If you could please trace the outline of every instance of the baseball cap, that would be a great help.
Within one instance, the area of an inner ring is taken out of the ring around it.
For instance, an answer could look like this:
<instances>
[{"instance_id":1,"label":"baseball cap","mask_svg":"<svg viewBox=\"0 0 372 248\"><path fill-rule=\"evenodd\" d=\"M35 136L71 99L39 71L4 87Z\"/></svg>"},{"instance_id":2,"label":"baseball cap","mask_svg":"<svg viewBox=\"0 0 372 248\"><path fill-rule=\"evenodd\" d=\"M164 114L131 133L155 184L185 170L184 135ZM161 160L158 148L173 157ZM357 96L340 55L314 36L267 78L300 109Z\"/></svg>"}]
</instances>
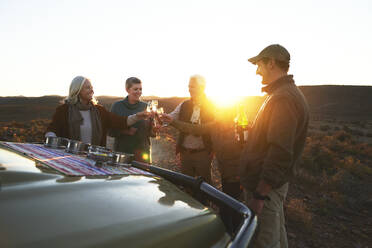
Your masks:
<instances>
[{"instance_id":1,"label":"baseball cap","mask_svg":"<svg viewBox=\"0 0 372 248\"><path fill-rule=\"evenodd\" d=\"M260 60L264 58L273 58L277 60L285 62L289 62L290 60L290 55L286 48L278 44L272 44L274 45L270 45L265 48L256 56L248 59L248 61L254 64L255 64Z\"/></svg>"}]
</instances>

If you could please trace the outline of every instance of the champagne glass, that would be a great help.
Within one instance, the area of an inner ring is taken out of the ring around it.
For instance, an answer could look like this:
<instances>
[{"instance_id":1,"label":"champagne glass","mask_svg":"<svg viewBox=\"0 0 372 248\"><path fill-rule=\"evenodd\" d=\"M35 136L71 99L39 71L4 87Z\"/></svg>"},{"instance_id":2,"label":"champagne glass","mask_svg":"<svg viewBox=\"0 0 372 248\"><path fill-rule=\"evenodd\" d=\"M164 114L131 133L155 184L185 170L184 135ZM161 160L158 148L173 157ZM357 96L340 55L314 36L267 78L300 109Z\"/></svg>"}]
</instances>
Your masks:
<instances>
[{"instance_id":1,"label":"champagne glass","mask_svg":"<svg viewBox=\"0 0 372 248\"><path fill-rule=\"evenodd\" d=\"M161 107L157 109L157 113L159 116L160 123L161 123L163 127L169 126L168 125L168 124L161 120L162 115L164 114L164 110L163 107Z\"/></svg>"},{"instance_id":2,"label":"champagne glass","mask_svg":"<svg viewBox=\"0 0 372 248\"><path fill-rule=\"evenodd\" d=\"M159 107L157 110L157 113L161 115L162 114L164 114L164 110L163 107Z\"/></svg>"},{"instance_id":3,"label":"champagne glass","mask_svg":"<svg viewBox=\"0 0 372 248\"><path fill-rule=\"evenodd\" d=\"M155 113L157 110L158 104L158 100L153 100L151 101L152 109Z\"/></svg>"},{"instance_id":4,"label":"champagne glass","mask_svg":"<svg viewBox=\"0 0 372 248\"><path fill-rule=\"evenodd\" d=\"M152 110L152 101L149 101L147 104L146 112L150 113Z\"/></svg>"}]
</instances>

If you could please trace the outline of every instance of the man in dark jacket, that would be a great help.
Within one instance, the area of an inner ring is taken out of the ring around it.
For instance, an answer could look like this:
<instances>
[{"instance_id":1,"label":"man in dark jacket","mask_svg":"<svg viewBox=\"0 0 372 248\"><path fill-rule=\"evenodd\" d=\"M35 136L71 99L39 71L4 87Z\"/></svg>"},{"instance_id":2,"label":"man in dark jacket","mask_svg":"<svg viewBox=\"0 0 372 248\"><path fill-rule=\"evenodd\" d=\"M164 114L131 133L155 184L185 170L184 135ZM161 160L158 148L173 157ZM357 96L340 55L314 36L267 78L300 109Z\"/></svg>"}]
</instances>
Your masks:
<instances>
[{"instance_id":1,"label":"man in dark jacket","mask_svg":"<svg viewBox=\"0 0 372 248\"><path fill-rule=\"evenodd\" d=\"M257 66L256 74L262 77L263 91L267 93L267 97L255 119L249 139L242 152L240 170L241 183L245 189L247 206L258 215L258 232L254 247L288 247L287 238L284 223L283 205L288 189L288 183L295 173L297 164L304 147L309 119L309 111L305 98L295 84L292 75L288 75L290 57L289 53L282 45L269 45L256 56L248 60Z\"/></svg>"},{"instance_id":2,"label":"man in dark jacket","mask_svg":"<svg viewBox=\"0 0 372 248\"><path fill-rule=\"evenodd\" d=\"M211 138L209 133L201 135L197 135L184 132L181 131L177 143L176 152L180 154L181 164L181 169L182 173L191 176L200 176L204 178L206 182L210 183L211 179L211 158L212 160L211 151ZM170 114L174 120L178 120L189 123L198 124L208 123L214 120L213 107L205 95L204 91L206 83L204 78L199 75L190 76L189 85L189 91L191 99L185 101L178 105L174 111Z\"/></svg>"}]
</instances>

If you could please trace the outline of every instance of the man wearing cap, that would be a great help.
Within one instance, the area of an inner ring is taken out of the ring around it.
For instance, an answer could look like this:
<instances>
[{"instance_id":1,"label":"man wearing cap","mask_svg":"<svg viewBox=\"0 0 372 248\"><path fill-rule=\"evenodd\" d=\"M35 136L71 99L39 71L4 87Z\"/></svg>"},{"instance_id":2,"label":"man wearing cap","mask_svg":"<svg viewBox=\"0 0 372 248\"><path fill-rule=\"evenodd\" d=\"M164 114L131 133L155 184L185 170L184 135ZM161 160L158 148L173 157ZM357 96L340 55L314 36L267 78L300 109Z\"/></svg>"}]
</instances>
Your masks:
<instances>
[{"instance_id":1,"label":"man wearing cap","mask_svg":"<svg viewBox=\"0 0 372 248\"><path fill-rule=\"evenodd\" d=\"M262 91L267 93L267 97L255 119L249 139L244 148L241 157L240 173L241 183L245 190L246 202L249 208L257 214L258 222L258 231L254 247L288 247L287 237L284 222L283 203L287 194L289 181L295 176L296 166L304 147L309 119L309 111L307 103L303 95L294 83L293 75L288 75L290 56L289 52L281 45L275 44L265 48L256 56L249 59L250 62L257 66L256 74L261 75L263 87Z\"/></svg>"},{"instance_id":2,"label":"man wearing cap","mask_svg":"<svg viewBox=\"0 0 372 248\"><path fill-rule=\"evenodd\" d=\"M211 143L211 138L209 133L201 135L195 135L181 131L178 140L176 148L176 153L180 155L182 173L191 176L202 176L206 182L210 183L211 179L211 159L212 161L211 152L212 148ZM205 95L204 91L206 83L204 78L199 75L190 76L189 84L188 86L191 99L185 101L178 105L174 111L170 115L174 120L178 120L189 123L198 124L207 123L214 120L213 109L212 105Z\"/></svg>"}]
</instances>

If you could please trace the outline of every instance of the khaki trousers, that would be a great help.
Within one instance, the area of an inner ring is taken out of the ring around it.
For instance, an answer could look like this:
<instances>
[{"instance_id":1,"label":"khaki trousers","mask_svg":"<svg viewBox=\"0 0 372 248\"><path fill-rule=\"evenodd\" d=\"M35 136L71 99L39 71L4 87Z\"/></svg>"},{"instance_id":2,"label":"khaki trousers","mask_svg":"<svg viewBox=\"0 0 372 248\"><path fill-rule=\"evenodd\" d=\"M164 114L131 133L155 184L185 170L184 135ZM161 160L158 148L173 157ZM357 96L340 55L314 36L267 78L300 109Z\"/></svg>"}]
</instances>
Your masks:
<instances>
[{"instance_id":1,"label":"khaki trousers","mask_svg":"<svg viewBox=\"0 0 372 248\"><path fill-rule=\"evenodd\" d=\"M253 248L287 248L288 246L287 236L285 226L285 220L284 216L283 203L287 194L288 188L288 182L281 187L275 190L272 190L268 195L270 198L270 200L265 200L264 206L261 214L257 216L258 222L257 235L253 242ZM252 196L252 192L245 191L244 193L245 199L247 203Z\"/></svg>"},{"instance_id":2,"label":"khaki trousers","mask_svg":"<svg viewBox=\"0 0 372 248\"><path fill-rule=\"evenodd\" d=\"M181 171L182 173L193 177L198 176L199 176L203 177L206 182L210 184L211 182L211 157L209 153L210 152L205 151L190 153L186 151L181 151L180 153L181 167Z\"/></svg>"}]
</instances>

